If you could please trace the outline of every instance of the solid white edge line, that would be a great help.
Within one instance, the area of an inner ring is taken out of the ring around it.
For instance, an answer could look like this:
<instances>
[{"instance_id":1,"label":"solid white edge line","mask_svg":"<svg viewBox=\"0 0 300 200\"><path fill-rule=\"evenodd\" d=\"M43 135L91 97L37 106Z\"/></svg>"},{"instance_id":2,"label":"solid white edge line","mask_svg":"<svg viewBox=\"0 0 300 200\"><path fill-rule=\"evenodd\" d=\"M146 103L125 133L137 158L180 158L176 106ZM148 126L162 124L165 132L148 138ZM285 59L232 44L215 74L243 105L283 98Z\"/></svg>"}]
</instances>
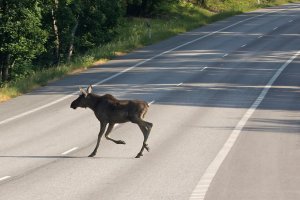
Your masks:
<instances>
[{"instance_id":1,"label":"solid white edge line","mask_svg":"<svg viewBox=\"0 0 300 200\"><path fill-rule=\"evenodd\" d=\"M246 21L269 14L277 12L279 12L286 9L279 9L274 11L268 12L258 15L242 20L230 25L213 32L210 33L195 39L173 48L163 52L145 60L138 63L120 72L100 81L93 84L91 85L95 86L99 85L112 79L119 76L124 73L133 69L145 63L163 55L190 44L202 39L203 39L215 34L227 29L235 26ZM38 111L51 106L64 100L69 98L78 93L77 91L71 93L66 96L49 103L31 110L9 118L2 121L0 121L0 125L4 124L22 117Z\"/></svg>"},{"instance_id":2,"label":"solid white edge line","mask_svg":"<svg viewBox=\"0 0 300 200\"><path fill-rule=\"evenodd\" d=\"M74 147L74 148L68 150L62 153L62 155L66 155L78 149L78 147Z\"/></svg>"},{"instance_id":3,"label":"solid white edge line","mask_svg":"<svg viewBox=\"0 0 300 200\"><path fill-rule=\"evenodd\" d=\"M8 179L12 177L10 176L3 176L5 177L1 177L0 180L1 181L7 180Z\"/></svg>"},{"instance_id":4,"label":"solid white edge line","mask_svg":"<svg viewBox=\"0 0 300 200\"><path fill-rule=\"evenodd\" d=\"M0 122L0 125L7 123L14 120L30 114L43 109L51 106L64 100L69 98L77 93L78 92L74 92L74 93L68 95L54 101L44 105L28 111L20 114L13 117L8 118Z\"/></svg>"},{"instance_id":5,"label":"solid white edge line","mask_svg":"<svg viewBox=\"0 0 300 200\"><path fill-rule=\"evenodd\" d=\"M249 119L263 100L271 87L276 80L282 72L300 53L300 50L281 66L269 81L255 101L251 106L246 112L236 126L223 146L214 159L210 164L202 176L200 180L197 184L190 196L190 200L204 200L211 183L220 167L232 148L240 134L243 128Z\"/></svg>"}]
</instances>

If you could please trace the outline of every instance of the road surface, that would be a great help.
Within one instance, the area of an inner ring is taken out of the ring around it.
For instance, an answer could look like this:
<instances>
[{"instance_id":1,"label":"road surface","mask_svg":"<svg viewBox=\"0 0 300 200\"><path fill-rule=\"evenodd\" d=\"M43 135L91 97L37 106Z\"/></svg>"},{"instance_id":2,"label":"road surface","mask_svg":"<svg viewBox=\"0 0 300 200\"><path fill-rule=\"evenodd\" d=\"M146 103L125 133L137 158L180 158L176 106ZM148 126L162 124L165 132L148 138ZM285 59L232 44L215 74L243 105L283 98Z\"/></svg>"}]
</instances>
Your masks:
<instances>
[{"instance_id":1,"label":"road surface","mask_svg":"<svg viewBox=\"0 0 300 200\"><path fill-rule=\"evenodd\" d=\"M176 199L239 200L274 200L278 199L289 200L300 199L300 112L300 25L300 4L289 4L283 6L263 9L229 18L141 49L81 73L69 76L32 92L0 104L0 200L117 200L121 199L140 200ZM117 145L103 138L97 154L93 159L87 157L94 149L99 128L99 123L90 109L70 109L70 104L77 96L78 86L85 86L93 83L95 92L99 94L110 93L121 99L144 99L151 104L146 119L154 124L148 141L151 151L138 160L134 158L141 148L143 137L138 127L134 124L128 123L117 126L110 136L126 141L126 145Z\"/></svg>"}]
</instances>

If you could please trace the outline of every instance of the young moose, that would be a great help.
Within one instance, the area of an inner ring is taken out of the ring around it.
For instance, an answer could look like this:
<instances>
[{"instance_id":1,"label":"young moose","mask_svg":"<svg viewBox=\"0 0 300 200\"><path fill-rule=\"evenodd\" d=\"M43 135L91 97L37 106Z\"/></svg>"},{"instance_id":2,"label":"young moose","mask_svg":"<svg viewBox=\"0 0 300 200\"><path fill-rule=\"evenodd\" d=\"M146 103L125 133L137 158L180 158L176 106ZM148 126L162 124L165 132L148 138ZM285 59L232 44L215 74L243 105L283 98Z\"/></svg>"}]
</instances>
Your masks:
<instances>
[{"instance_id":1,"label":"young moose","mask_svg":"<svg viewBox=\"0 0 300 200\"><path fill-rule=\"evenodd\" d=\"M149 152L149 148L146 142L150 133L153 124L142 119L145 115L147 111L149 106L145 101L133 100L118 100L110 94L106 94L102 96L97 95L92 93L92 86L89 86L86 92L84 89L80 88L81 93L79 97L71 103L71 108L75 109L78 107L87 108L87 107L93 110L97 118L100 122L100 130L96 146L93 152L88 157L92 157L96 155L100 142L105 130L108 123L108 127L105 134L105 138L114 142L117 144L125 144L125 142L121 140L115 140L109 137L109 135L113 128L116 123L120 123L131 122L137 124L143 133L144 139L142 147L136 158L143 156L144 148Z\"/></svg>"}]
</instances>

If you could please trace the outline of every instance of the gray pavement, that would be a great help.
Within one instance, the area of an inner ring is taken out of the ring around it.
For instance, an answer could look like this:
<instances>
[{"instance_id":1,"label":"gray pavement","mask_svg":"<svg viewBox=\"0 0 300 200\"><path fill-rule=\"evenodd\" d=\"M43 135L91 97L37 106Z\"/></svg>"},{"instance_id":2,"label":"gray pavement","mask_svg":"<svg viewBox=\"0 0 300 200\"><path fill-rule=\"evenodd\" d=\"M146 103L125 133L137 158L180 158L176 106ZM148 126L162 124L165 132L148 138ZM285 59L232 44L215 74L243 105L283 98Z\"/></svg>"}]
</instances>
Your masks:
<instances>
[{"instance_id":1,"label":"gray pavement","mask_svg":"<svg viewBox=\"0 0 300 200\"><path fill-rule=\"evenodd\" d=\"M215 158L237 124L259 95L265 86L281 66L300 50L300 4L289 4L283 6L259 10L226 19L141 49L100 66L96 66L80 74L72 75L10 101L0 104L0 200L66 200L159 199L188 199L209 165ZM238 139L217 172L206 194L206 199L300 199L299 187L300 177L297 170L300 163L299 155L299 96L300 79L299 58L297 57L287 67L278 78L262 102L247 122ZM122 99L143 99L149 102L154 101L149 110L146 119L154 124L148 142L151 150L140 159L134 159L142 144L142 134L136 125L128 123L115 128L111 136L126 141L126 145L117 145L103 138L95 159L86 157L93 151L99 129L99 123L89 109L70 109L69 105L76 96L77 87L95 83L94 92L101 94L110 93Z\"/></svg>"}]
</instances>

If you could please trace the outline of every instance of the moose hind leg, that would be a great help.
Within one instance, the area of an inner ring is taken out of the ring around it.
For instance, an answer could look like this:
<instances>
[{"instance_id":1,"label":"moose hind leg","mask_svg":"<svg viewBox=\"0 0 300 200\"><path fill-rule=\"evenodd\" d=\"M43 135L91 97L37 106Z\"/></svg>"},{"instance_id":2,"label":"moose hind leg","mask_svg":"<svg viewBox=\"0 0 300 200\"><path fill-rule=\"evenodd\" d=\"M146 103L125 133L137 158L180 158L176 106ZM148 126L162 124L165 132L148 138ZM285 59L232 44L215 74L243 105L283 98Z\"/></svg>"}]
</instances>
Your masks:
<instances>
[{"instance_id":1,"label":"moose hind leg","mask_svg":"<svg viewBox=\"0 0 300 200\"><path fill-rule=\"evenodd\" d=\"M135 158L139 158L144 155L143 154L144 149L146 149L149 153L150 149L147 143L146 143L149 136L150 132L145 126L138 124L143 134L144 138L143 144L141 149L140 151Z\"/></svg>"},{"instance_id":2,"label":"moose hind leg","mask_svg":"<svg viewBox=\"0 0 300 200\"><path fill-rule=\"evenodd\" d=\"M109 136L109 135L113 128L115 124L114 123L110 123L107 130L105 134L105 138L108 140L112 141L117 144L127 144L122 140L116 140L110 137Z\"/></svg>"},{"instance_id":3,"label":"moose hind leg","mask_svg":"<svg viewBox=\"0 0 300 200\"><path fill-rule=\"evenodd\" d=\"M149 122L145 121L146 125L146 127L149 133L150 133L151 130L153 126L153 124Z\"/></svg>"}]
</instances>

